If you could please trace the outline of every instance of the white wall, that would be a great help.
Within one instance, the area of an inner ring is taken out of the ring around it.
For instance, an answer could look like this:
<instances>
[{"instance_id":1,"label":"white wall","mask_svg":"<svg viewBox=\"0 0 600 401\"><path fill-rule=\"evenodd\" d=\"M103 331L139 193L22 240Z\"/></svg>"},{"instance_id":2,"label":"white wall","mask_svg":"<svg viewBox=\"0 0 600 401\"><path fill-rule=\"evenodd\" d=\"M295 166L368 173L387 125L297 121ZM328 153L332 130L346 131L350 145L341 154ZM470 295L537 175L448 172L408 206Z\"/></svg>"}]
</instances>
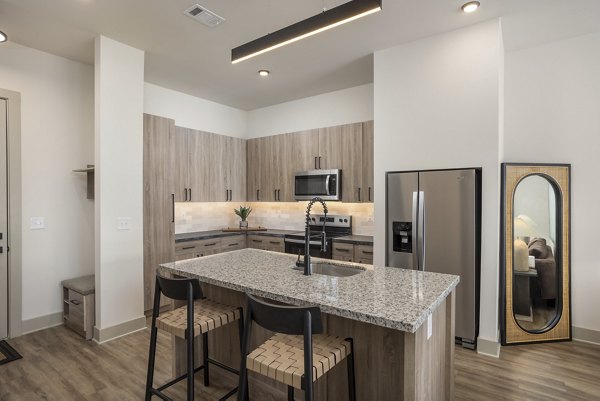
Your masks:
<instances>
[{"instance_id":1,"label":"white wall","mask_svg":"<svg viewBox=\"0 0 600 401\"><path fill-rule=\"evenodd\" d=\"M497 337L498 240L499 198L499 137L501 133L501 114L502 45L500 23L496 20L400 46L376 52L374 72L375 140L375 188L385 188L385 171L424 169L472 167L483 167L482 256L480 338L495 341ZM385 199L381 190L375 199L375 263L383 264L385 260Z\"/></svg>"},{"instance_id":2,"label":"white wall","mask_svg":"<svg viewBox=\"0 0 600 401\"><path fill-rule=\"evenodd\" d=\"M310 129L367 121L373 119L373 84L368 84L284 103L254 110L248 112L247 137L250 138L273 135Z\"/></svg>"},{"instance_id":3,"label":"white wall","mask_svg":"<svg viewBox=\"0 0 600 401\"><path fill-rule=\"evenodd\" d=\"M144 112L150 114L174 119L177 126L242 138L246 135L247 111L234 108L152 84L144 83Z\"/></svg>"},{"instance_id":4,"label":"white wall","mask_svg":"<svg viewBox=\"0 0 600 401\"><path fill-rule=\"evenodd\" d=\"M73 169L80 168L93 161L93 68L89 66L9 42L0 45L0 88L21 92L22 162L23 273L22 279L23 321L63 311L60 281L66 279L93 273L93 201L87 200L85 175L72 173ZM30 230L30 217L45 217L45 230Z\"/></svg>"},{"instance_id":5,"label":"white wall","mask_svg":"<svg viewBox=\"0 0 600 401\"><path fill-rule=\"evenodd\" d=\"M600 32L506 54L506 115L505 160L513 162L572 163L572 275L572 326L600 331L600 315L597 310L600 300L598 285L600 281L600 255L597 251L600 227L600 184L600 160L598 156L600 148Z\"/></svg>"},{"instance_id":6,"label":"white wall","mask_svg":"<svg viewBox=\"0 0 600 401\"><path fill-rule=\"evenodd\" d=\"M96 327L101 331L125 323L141 319L143 327L143 187L143 136L144 52L101 36L96 38L95 49L95 151L96 168L95 237L96 307ZM117 230L117 221L119 217L131 218L131 230Z\"/></svg>"}]
</instances>

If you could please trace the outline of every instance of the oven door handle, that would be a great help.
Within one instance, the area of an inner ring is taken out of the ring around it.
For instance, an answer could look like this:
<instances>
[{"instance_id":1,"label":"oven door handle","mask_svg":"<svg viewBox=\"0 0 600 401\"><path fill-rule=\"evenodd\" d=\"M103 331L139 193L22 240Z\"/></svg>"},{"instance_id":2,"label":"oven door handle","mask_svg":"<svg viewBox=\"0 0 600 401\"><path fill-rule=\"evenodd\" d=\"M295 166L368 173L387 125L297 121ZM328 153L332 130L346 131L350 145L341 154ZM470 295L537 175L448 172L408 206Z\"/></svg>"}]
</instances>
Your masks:
<instances>
[{"instance_id":1,"label":"oven door handle","mask_svg":"<svg viewBox=\"0 0 600 401\"><path fill-rule=\"evenodd\" d=\"M305 242L304 240L288 239L283 240L287 243L303 244L304 246ZM309 245L321 245L321 242L319 241L311 241L310 240Z\"/></svg>"}]
</instances>

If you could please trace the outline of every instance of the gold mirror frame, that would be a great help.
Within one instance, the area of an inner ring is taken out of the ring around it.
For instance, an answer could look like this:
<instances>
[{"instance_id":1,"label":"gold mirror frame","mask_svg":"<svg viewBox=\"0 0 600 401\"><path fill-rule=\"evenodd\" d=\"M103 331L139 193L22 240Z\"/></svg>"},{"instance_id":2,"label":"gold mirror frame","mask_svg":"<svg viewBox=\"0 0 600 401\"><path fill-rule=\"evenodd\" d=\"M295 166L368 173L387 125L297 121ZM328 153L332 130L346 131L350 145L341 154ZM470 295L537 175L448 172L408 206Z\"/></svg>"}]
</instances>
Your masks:
<instances>
[{"instance_id":1,"label":"gold mirror frame","mask_svg":"<svg viewBox=\"0 0 600 401\"><path fill-rule=\"evenodd\" d=\"M501 226L501 263L500 286L502 304L500 308L501 314L501 339L502 345L520 344L553 341L566 341L571 340L570 289L570 174L571 166L568 164L502 163ZM547 179L555 188L557 195L557 208L560 213L560 220L557 218L557 228L560 224L560 257L557 261L557 269L560 265L560 277L557 270L556 278L560 278L557 294L561 298L556 300L557 315L549 325L549 330L534 333L524 330L518 323L513 312L513 253L514 235L513 226L514 222L513 209L514 195L518 185L525 178L533 175L538 175Z\"/></svg>"}]
</instances>

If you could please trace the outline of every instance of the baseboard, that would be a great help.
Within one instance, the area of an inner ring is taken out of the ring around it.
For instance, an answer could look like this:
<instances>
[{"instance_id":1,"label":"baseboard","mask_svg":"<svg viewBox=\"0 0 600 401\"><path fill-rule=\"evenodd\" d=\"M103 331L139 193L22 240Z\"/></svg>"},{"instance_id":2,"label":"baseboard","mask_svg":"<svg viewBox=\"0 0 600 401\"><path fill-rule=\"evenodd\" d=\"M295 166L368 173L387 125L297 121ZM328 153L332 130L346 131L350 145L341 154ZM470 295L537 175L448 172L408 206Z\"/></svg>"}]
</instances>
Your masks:
<instances>
[{"instance_id":1,"label":"baseboard","mask_svg":"<svg viewBox=\"0 0 600 401\"><path fill-rule=\"evenodd\" d=\"M499 358L500 352L500 343L496 340L491 340L480 337L477 340L477 353L480 354L497 358Z\"/></svg>"},{"instance_id":2,"label":"baseboard","mask_svg":"<svg viewBox=\"0 0 600 401\"><path fill-rule=\"evenodd\" d=\"M572 326L572 336L573 340L591 343L600 345L600 331L579 327Z\"/></svg>"},{"instance_id":3,"label":"baseboard","mask_svg":"<svg viewBox=\"0 0 600 401\"><path fill-rule=\"evenodd\" d=\"M97 342L101 344L132 333L146 328L146 318L147 317L143 316L138 318L113 326L101 329L94 327L94 332L93 339Z\"/></svg>"},{"instance_id":4,"label":"baseboard","mask_svg":"<svg viewBox=\"0 0 600 401\"><path fill-rule=\"evenodd\" d=\"M22 333L26 334L57 326L63 324L63 312L57 312L51 314L30 319L22 321Z\"/></svg>"}]
</instances>

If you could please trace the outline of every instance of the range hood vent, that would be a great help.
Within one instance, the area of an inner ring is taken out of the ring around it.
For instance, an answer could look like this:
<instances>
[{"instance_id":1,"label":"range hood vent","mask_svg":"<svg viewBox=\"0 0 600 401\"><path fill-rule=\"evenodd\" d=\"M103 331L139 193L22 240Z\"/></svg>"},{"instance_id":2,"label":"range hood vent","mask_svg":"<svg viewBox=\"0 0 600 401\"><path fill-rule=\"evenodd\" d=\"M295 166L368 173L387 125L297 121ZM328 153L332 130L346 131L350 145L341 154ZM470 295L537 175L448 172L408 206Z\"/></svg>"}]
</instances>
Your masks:
<instances>
[{"instance_id":1,"label":"range hood vent","mask_svg":"<svg viewBox=\"0 0 600 401\"><path fill-rule=\"evenodd\" d=\"M219 25L226 20L222 17L207 9L199 4L195 4L184 12L185 14L194 19L209 27L213 28Z\"/></svg>"}]
</instances>

